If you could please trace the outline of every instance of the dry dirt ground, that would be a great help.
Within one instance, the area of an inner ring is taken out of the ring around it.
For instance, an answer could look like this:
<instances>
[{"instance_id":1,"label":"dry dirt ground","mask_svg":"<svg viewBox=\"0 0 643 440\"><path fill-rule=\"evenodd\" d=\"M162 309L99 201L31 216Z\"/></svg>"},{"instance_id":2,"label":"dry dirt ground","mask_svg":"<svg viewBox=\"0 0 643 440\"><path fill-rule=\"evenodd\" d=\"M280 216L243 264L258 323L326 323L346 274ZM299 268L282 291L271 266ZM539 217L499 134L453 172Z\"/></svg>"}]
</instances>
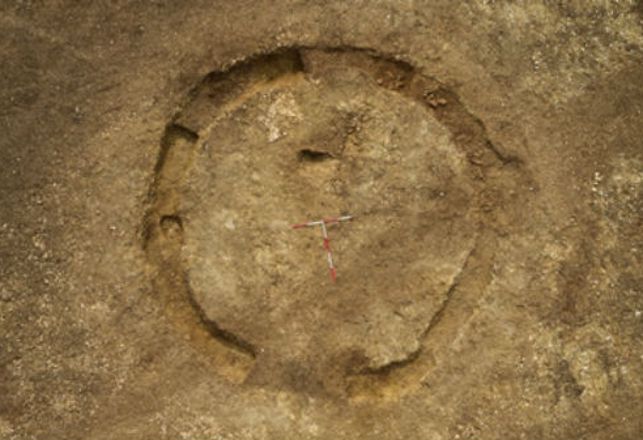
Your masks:
<instances>
[{"instance_id":1,"label":"dry dirt ground","mask_svg":"<svg viewBox=\"0 0 643 440\"><path fill-rule=\"evenodd\" d=\"M0 4L0 152L0 439L543 439L643 439L643 241L641 220L643 177L643 4L635 0L533 1L198 1L20 1ZM327 226L338 272L336 283L330 280L319 228L291 229L291 223L351 213L353 221Z\"/></svg>"}]
</instances>

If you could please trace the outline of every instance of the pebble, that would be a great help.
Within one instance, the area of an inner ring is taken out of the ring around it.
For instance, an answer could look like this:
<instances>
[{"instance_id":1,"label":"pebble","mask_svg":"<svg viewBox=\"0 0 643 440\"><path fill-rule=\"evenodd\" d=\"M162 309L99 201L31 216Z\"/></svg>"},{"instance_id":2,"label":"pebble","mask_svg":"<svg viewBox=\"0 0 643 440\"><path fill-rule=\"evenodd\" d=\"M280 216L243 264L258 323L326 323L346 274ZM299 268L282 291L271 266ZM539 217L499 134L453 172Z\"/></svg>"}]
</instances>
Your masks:
<instances>
[{"instance_id":1,"label":"pebble","mask_svg":"<svg viewBox=\"0 0 643 440\"><path fill-rule=\"evenodd\" d=\"M236 229L236 227L233 219L231 218L230 218L225 221L224 225L227 229L232 231Z\"/></svg>"}]
</instances>

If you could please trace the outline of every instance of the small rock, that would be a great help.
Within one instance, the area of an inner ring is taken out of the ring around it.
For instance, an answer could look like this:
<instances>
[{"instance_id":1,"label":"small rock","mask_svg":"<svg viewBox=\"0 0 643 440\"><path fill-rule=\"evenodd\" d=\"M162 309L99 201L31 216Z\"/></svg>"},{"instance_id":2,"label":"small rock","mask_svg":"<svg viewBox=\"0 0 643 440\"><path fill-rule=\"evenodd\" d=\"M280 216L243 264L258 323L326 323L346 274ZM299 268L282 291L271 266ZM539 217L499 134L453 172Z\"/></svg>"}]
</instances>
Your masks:
<instances>
[{"instance_id":1,"label":"small rock","mask_svg":"<svg viewBox=\"0 0 643 440\"><path fill-rule=\"evenodd\" d=\"M0 291L0 301L4 302L8 302L12 300L12 295L10 292L6 291Z\"/></svg>"},{"instance_id":2,"label":"small rock","mask_svg":"<svg viewBox=\"0 0 643 440\"><path fill-rule=\"evenodd\" d=\"M444 106L449 102L444 98L438 97L432 92L428 90L423 93L423 95L425 100L427 101L428 105L434 108Z\"/></svg>"},{"instance_id":3,"label":"small rock","mask_svg":"<svg viewBox=\"0 0 643 440\"><path fill-rule=\"evenodd\" d=\"M231 218L230 218L225 221L224 225L227 229L232 231L236 229L236 227L233 219Z\"/></svg>"}]
</instances>

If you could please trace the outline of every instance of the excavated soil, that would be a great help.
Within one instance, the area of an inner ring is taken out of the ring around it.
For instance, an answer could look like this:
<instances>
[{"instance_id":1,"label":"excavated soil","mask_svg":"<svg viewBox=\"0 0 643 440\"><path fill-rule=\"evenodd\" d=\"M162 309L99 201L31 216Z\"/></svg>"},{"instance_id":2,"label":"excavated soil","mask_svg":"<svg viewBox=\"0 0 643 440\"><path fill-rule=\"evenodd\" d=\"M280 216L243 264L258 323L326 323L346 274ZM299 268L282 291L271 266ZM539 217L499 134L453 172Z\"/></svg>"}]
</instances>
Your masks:
<instances>
[{"instance_id":1,"label":"excavated soil","mask_svg":"<svg viewBox=\"0 0 643 440\"><path fill-rule=\"evenodd\" d=\"M594 0L583 3L282 1L190 2L109 3L48 5L22 2L0 6L1 52L6 60L0 85L3 165L0 180L0 439L547 439L643 439L643 280L641 275L643 158L643 40L641 3ZM321 227L293 228L293 224L347 215L350 221L327 225L337 278L330 277Z\"/></svg>"}]
</instances>

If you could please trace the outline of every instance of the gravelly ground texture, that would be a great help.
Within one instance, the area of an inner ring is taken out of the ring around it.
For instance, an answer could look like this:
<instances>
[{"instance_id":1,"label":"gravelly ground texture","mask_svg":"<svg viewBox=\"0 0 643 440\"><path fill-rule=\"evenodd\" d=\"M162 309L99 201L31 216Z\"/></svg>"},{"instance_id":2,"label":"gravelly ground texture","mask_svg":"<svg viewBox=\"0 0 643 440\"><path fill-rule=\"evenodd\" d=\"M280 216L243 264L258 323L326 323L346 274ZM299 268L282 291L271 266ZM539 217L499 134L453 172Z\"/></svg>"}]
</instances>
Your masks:
<instances>
[{"instance_id":1,"label":"gravelly ground texture","mask_svg":"<svg viewBox=\"0 0 643 440\"><path fill-rule=\"evenodd\" d=\"M493 1L257 1L40 2L24 0L0 4L0 152L0 439L543 439L643 439L643 238L641 221L643 209L643 3L636 1L509 2ZM320 228L291 229L292 223L352 214L353 221L327 226L338 279L330 280Z\"/></svg>"}]
</instances>

